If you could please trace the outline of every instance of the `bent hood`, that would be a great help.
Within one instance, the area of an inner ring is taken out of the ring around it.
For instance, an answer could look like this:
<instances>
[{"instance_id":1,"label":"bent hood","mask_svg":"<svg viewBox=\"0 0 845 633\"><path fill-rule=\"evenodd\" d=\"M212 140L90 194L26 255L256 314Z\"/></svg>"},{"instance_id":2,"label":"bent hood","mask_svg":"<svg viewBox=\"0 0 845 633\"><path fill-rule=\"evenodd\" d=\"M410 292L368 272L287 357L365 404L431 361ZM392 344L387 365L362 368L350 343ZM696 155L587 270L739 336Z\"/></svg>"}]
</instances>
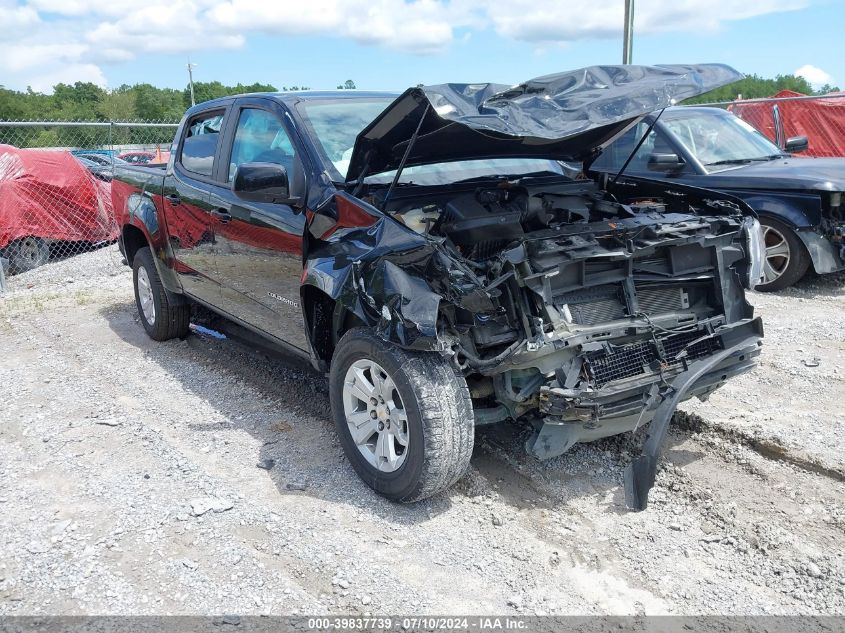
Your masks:
<instances>
[{"instance_id":1,"label":"bent hood","mask_svg":"<svg viewBox=\"0 0 845 633\"><path fill-rule=\"evenodd\" d=\"M347 181L355 181L367 175L396 169L407 151L410 139L419 126L419 133L404 165L416 165L485 158L526 157L581 161L587 159L648 113L741 79L743 75L728 66L718 64L648 66L596 66L540 77L515 86L496 84L445 84L407 89L357 136L347 175Z\"/></svg>"}]
</instances>

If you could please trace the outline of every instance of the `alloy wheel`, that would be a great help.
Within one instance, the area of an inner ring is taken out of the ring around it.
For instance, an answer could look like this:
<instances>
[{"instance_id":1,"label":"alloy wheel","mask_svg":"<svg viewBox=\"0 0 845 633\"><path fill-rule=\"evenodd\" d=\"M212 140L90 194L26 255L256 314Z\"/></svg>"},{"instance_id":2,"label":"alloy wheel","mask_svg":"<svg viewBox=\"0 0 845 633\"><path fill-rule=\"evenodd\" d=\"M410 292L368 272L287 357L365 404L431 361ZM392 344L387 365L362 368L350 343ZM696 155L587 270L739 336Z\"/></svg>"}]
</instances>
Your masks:
<instances>
[{"instance_id":1,"label":"alloy wheel","mask_svg":"<svg viewBox=\"0 0 845 633\"><path fill-rule=\"evenodd\" d=\"M395 472L403 465L408 454L409 439L407 414L400 395L392 378L379 364L367 359L361 359L354 362L346 372L343 388L343 401L344 413L351 438L368 463L381 472Z\"/></svg>"},{"instance_id":2,"label":"alloy wheel","mask_svg":"<svg viewBox=\"0 0 845 633\"><path fill-rule=\"evenodd\" d=\"M150 325L155 325L156 311L152 288L148 274L145 268L142 266L138 268L137 277L137 285L138 295L142 313L144 317Z\"/></svg>"},{"instance_id":3,"label":"alloy wheel","mask_svg":"<svg viewBox=\"0 0 845 633\"><path fill-rule=\"evenodd\" d=\"M763 227L763 236L766 253L764 267L764 283L769 284L773 282L783 275L789 266L791 259L791 253L789 244L786 238L781 231L765 224Z\"/></svg>"}]
</instances>

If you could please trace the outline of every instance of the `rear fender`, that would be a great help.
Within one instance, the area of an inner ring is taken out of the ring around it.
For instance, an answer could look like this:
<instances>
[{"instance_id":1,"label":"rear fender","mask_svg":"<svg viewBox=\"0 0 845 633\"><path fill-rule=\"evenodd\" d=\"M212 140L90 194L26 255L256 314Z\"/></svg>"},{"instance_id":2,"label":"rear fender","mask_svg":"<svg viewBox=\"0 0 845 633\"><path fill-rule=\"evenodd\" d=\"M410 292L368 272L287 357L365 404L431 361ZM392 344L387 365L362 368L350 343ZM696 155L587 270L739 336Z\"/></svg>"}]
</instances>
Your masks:
<instances>
[{"instance_id":1,"label":"rear fender","mask_svg":"<svg viewBox=\"0 0 845 633\"><path fill-rule=\"evenodd\" d=\"M127 263L131 266L134 255L138 248L145 245L151 248L158 273L163 285L168 292L175 294L182 294L182 287L173 266L175 262L164 230L160 227L157 210L153 201L146 193L136 193L129 194L127 200L123 227L121 233L120 246L126 258ZM141 243L139 236L139 231L143 238L146 244Z\"/></svg>"}]
</instances>

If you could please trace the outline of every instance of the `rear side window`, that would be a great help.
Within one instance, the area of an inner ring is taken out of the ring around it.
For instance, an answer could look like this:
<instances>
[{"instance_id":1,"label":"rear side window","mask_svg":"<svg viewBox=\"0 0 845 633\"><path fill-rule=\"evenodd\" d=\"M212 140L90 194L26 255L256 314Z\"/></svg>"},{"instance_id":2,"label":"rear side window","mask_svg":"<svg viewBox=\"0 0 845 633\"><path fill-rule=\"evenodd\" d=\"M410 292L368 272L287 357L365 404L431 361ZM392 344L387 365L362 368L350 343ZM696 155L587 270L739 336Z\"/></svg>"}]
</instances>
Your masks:
<instances>
[{"instance_id":1,"label":"rear side window","mask_svg":"<svg viewBox=\"0 0 845 633\"><path fill-rule=\"evenodd\" d=\"M200 115L190 121L182 147L180 162L185 169L194 173L206 176L211 176L213 172L213 165L223 119L223 112L216 112Z\"/></svg>"}]
</instances>

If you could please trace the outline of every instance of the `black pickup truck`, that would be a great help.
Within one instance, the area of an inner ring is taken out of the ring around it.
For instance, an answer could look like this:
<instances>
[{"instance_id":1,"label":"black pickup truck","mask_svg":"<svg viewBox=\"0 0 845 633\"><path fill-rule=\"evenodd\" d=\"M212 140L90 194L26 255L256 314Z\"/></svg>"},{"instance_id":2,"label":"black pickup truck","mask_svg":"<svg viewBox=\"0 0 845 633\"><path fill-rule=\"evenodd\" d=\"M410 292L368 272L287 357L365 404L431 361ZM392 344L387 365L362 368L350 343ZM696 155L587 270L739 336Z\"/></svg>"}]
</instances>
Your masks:
<instances>
[{"instance_id":1,"label":"black pickup truck","mask_svg":"<svg viewBox=\"0 0 845 633\"><path fill-rule=\"evenodd\" d=\"M573 445L652 424L643 452L625 474L629 506L644 508L669 420L680 399L706 397L728 379L754 366L763 331L743 293L762 279L761 233L753 211L740 200L712 191L636 178L590 180L570 178L562 160L590 162L602 148L650 112L741 77L721 64L693 66L604 66L547 76L518 85L454 84L413 88L400 95L351 91L244 95L203 103L189 110L178 130L167 167L115 166L113 205L123 217L120 245L133 270L137 305L144 329L157 341L187 335L191 303L200 303L264 337L265 341L307 358L330 377L330 401L341 442L353 467L367 484L391 499L410 502L435 494L459 479L469 466L475 426L516 419L527 426L529 451L542 458L561 454Z\"/></svg>"}]
</instances>

